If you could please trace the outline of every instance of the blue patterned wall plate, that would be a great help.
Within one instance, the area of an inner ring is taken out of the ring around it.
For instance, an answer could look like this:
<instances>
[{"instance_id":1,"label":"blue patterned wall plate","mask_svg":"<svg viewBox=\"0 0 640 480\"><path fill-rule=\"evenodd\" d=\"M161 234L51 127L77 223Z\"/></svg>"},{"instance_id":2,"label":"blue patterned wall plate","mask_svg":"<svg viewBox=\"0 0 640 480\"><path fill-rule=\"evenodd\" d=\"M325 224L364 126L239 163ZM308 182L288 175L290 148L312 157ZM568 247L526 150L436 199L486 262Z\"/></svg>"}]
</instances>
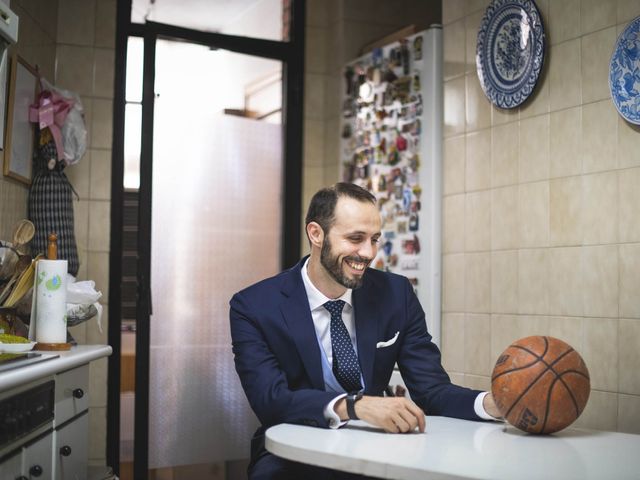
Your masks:
<instances>
[{"instance_id":1,"label":"blue patterned wall plate","mask_svg":"<svg viewBox=\"0 0 640 480\"><path fill-rule=\"evenodd\" d=\"M477 37L476 63L479 80L484 92L491 102L501 108L514 108L523 103L533 91L543 66L545 46L545 36L541 16L534 2L530 0L493 0L487 8L483 17Z\"/></svg>"},{"instance_id":2,"label":"blue patterned wall plate","mask_svg":"<svg viewBox=\"0 0 640 480\"><path fill-rule=\"evenodd\" d=\"M609 81L611 96L615 106L620 114L631 123L640 125L640 17L637 17L626 27L617 40L610 62Z\"/></svg>"}]
</instances>

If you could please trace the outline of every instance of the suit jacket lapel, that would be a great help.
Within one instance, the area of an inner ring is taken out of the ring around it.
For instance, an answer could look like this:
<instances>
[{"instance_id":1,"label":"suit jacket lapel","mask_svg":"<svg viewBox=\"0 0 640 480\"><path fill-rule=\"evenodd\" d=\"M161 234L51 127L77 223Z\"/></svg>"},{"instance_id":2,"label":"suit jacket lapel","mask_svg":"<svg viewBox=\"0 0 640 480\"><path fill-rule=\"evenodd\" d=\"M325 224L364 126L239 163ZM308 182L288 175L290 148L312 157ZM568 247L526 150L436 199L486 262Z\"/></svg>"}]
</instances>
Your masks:
<instances>
[{"instance_id":1,"label":"suit jacket lapel","mask_svg":"<svg viewBox=\"0 0 640 480\"><path fill-rule=\"evenodd\" d=\"M379 297L370 291L370 284L365 275L365 281L362 287L353 291L353 297L358 351L358 355L366 388L365 391L372 387L373 383L373 372L377 334L380 318L381 309L377 302Z\"/></svg>"},{"instance_id":2,"label":"suit jacket lapel","mask_svg":"<svg viewBox=\"0 0 640 480\"><path fill-rule=\"evenodd\" d=\"M311 380L313 388L323 390L325 389L322 369L320 348L319 348L307 297L300 271L301 266L305 263L306 257L296 267L292 268L284 283L282 292L286 297L281 307L281 311L306 370Z\"/></svg>"}]
</instances>

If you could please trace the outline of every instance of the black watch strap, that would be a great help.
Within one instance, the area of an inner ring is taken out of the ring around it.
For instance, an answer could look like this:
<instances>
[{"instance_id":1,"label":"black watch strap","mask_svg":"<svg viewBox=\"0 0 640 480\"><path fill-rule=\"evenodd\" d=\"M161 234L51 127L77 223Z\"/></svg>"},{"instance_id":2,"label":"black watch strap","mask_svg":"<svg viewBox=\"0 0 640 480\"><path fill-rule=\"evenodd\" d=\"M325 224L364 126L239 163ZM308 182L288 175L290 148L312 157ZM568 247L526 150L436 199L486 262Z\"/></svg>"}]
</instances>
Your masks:
<instances>
[{"instance_id":1,"label":"black watch strap","mask_svg":"<svg viewBox=\"0 0 640 480\"><path fill-rule=\"evenodd\" d=\"M348 394L346 398L347 413L350 420L360 420L355 411L355 403L360 400L361 400L363 396L363 392L359 392L355 394Z\"/></svg>"}]
</instances>

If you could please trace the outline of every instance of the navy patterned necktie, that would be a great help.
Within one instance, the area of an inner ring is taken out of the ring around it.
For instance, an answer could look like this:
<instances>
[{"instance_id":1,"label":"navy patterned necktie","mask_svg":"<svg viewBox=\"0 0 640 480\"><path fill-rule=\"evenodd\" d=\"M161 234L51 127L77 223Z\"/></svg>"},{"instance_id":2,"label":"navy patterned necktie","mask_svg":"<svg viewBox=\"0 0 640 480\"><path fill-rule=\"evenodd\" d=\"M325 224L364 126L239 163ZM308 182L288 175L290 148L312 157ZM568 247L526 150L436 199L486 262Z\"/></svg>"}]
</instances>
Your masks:
<instances>
[{"instance_id":1,"label":"navy patterned necktie","mask_svg":"<svg viewBox=\"0 0 640 480\"><path fill-rule=\"evenodd\" d=\"M348 393L360 391L362 387L360 380L361 374L357 356L353 347L349 333L342 319L342 312L345 302L341 300L329 301L322 306L331 314L330 330L333 356L333 373L340 384Z\"/></svg>"}]
</instances>

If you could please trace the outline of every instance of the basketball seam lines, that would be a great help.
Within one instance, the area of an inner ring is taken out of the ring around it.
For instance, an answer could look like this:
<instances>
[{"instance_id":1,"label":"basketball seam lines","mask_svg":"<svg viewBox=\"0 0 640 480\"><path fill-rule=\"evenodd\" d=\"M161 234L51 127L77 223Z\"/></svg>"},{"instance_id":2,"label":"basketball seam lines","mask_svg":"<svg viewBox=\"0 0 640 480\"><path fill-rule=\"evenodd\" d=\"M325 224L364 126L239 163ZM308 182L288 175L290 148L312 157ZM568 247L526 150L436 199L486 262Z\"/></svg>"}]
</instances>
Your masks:
<instances>
[{"instance_id":1,"label":"basketball seam lines","mask_svg":"<svg viewBox=\"0 0 640 480\"><path fill-rule=\"evenodd\" d=\"M569 370L558 374L554 371L551 369L555 373L556 373L556 377L549 388L549 391L547 399L547 407L545 411L545 416L541 431L545 429L549 413L552 393L554 387L557 382L560 381L570 395L576 411L576 419L580 414L578 404L572 391L565 382L562 378L562 376L568 373L576 373L584 376L584 374L575 370Z\"/></svg>"},{"instance_id":2,"label":"basketball seam lines","mask_svg":"<svg viewBox=\"0 0 640 480\"><path fill-rule=\"evenodd\" d=\"M544 371L539 374L527 387L520 395L515 401L506 413L505 417L509 416L512 410L522 398L532 387L546 372L550 370L557 376L557 373L550 368L561 360L565 356L575 350L571 348L561 355L555 360L551 364L547 364L544 360L540 359L547 367ZM546 343L546 336L545 341Z\"/></svg>"},{"instance_id":3,"label":"basketball seam lines","mask_svg":"<svg viewBox=\"0 0 640 480\"><path fill-rule=\"evenodd\" d=\"M494 377L492 377L492 381L501 376L505 374L520 370L525 369L530 367L539 361L541 361L546 364L543 359L546 354L548 350L549 345L545 336L543 338L545 342L545 347L541 357L536 354L528 349L524 347L517 345L511 345L511 347L518 348L524 350L532 355L537 359L533 362L527 365L502 372L498 374Z\"/></svg>"}]
</instances>

